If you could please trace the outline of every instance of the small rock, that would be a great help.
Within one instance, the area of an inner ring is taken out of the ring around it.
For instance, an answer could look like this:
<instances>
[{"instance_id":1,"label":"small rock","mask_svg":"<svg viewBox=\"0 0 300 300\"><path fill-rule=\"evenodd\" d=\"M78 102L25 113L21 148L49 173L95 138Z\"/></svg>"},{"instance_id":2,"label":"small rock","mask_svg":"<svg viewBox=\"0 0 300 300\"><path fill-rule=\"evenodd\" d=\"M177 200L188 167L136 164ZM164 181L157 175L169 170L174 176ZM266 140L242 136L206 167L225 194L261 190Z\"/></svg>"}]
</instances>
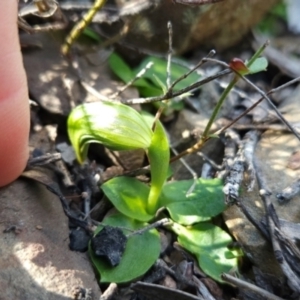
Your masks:
<instances>
[{"instance_id":1,"label":"small rock","mask_svg":"<svg viewBox=\"0 0 300 300\"><path fill-rule=\"evenodd\" d=\"M72 251L76 251L83 252L87 251L89 242L91 237L85 230L81 228L76 228L78 229L73 229L70 233L69 238L70 240L69 247Z\"/></svg>"},{"instance_id":2,"label":"small rock","mask_svg":"<svg viewBox=\"0 0 300 300\"><path fill-rule=\"evenodd\" d=\"M103 257L112 267L116 266L120 263L121 259L126 247L127 239L121 229L109 226L105 226L97 235L92 238L91 242L91 246L96 256Z\"/></svg>"}]
</instances>

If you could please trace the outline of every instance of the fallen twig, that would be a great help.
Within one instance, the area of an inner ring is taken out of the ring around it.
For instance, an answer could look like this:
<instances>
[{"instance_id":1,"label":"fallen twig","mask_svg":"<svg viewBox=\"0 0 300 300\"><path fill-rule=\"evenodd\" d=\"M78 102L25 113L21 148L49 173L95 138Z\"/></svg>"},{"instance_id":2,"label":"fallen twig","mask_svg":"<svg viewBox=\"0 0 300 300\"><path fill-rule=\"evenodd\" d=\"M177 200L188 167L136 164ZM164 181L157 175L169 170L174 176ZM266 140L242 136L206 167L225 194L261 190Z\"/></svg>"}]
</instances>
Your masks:
<instances>
[{"instance_id":1,"label":"fallen twig","mask_svg":"<svg viewBox=\"0 0 300 300\"><path fill-rule=\"evenodd\" d=\"M229 166L229 174L225 180L225 184L223 188L223 191L226 196L226 203L231 204L232 200L237 200L239 195L239 190L244 176L244 172L245 168L248 173L250 181L248 190L252 190L255 182L255 174L253 165L252 160L253 162L253 156L254 150L258 137L258 133L255 131L249 131L245 136L241 143L238 151L236 157L235 157L231 166Z\"/></svg>"},{"instance_id":2,"label":"fallen twig","mask_svg":"<svg viewBox=\"0 0 300 300\"><path fill-rule=\"evenodd\" d=\"M300 193L300 179L296 179L292 184L287 187L281 192L276 194L276 196L278 200L279 203L282 204L286 203L289 201L298 194Z\"/></svg>"},{"instance_id":3,"label":"fallen twig","mask_svg":"<svg viewBox=\"0 0 300 300\"><path fill-rule=\"evenodd\" d=\"M116 283L110 283L110 285L108 287L100 297L100 299L98 300L108 300L112 299L114 295L118 292L118 287Z\"/></svg>"},{"instance_id":4,"label":"fallen twig","mask_svg":"<svg viewBox=\"0 0 300 300\"><path fill-rule=\"evenodd\" d=\"M267 300L284 300L284 299L273 294L272 294L265 290L250 283L237 278L232 276L228 274L223 273L221 276L221 277L223 280L236 286L243 289L247 289L258 294Z\"/></svg>"},{"instance_id":5,"label":"fallen twig","mask_svg":"<svg viewBox=\"0 0 300 300\"><path fill-rule=\"evenodd\" d=\"M254 164L256 172L257 181L259 186L259 193L262 200L264 204L267 217L267 222L270 236L272 243L274 254L276 259L287 278L288 284L293 291L300 294L300 278L296 275L287 261L283 253L281 245L278 238L275 233L279 225L279 221L276 215L276 213L270 199L271 193L266 184L264 177L256 160L254 160Z\"/></svg>"},{"instance_id":6,"label":"fallen twig","mask_svg":"<svg viewBox=\"0 0 300 300\"><path fill-rule=\"evenodd\" d=\"M267 100L269 104L273 109L276 113L278 117L291 131L298 139L300 142L300 136L291 125L283 116L279 111L275 105L270 99L268 96L268 93L266 93L259 88L259 87L252 83L249 79L242 75L238 72L233 69L231 70L235 72L235 74L238 76L248 84L260 94L263 98ZM223 62L216 59L206 58L204 60L217 63L221 65L226 68L230 68L231 67L227 64Z\"/></svg>"}]
</instances>

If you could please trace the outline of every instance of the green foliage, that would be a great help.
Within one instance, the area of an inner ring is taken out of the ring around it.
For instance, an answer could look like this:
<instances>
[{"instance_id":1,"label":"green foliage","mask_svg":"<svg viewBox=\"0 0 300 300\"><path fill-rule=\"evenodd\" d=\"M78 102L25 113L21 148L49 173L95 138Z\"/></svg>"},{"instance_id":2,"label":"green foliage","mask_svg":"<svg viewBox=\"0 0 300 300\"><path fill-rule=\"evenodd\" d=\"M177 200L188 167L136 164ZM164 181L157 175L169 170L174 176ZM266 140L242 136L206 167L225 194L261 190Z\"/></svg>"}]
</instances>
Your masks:
<instances>
[{"instance_id":1,"label":"green foliage","mask_svg":"<svg viewBox=\"0 0 300 300\"><path fill-rule=\"evenodd\" d=\"M178 241L181 246L195 255L202 270L217 281L221 282L220 274L229 272L231 270L237 268L237 259L233 253L227 248L228 244L232 242L231 238L227 233L211 223L201 223L188 228L175 223L170 227L178 236Z\"/></svg>"},{"instance_id":2,"label":"green foliage","mask_svg":"<svg viewBox=\"0 0 300 300\"><path fill-rule=\"evenodd\" d=\"M154 130L150 146L148 149L148 155L151 166L151 185L149 194L148 199L148 206L147 211L150 213L155 213L157 209L157 204L163 185L164 184L168 174L170 154L169 145L168 139L163 127L159 121L156 121ZM149 125L153 124L153 118L148 116L144 115Z\"/></svg>"},{"instance_id":3,"label":"green foliage","mask_svg":"<svg viewBox=\"0 0 300 300\"><path fill-rule=\"evenodd\" d=\"M279 23L283 21L286 22L287 18L286 5L283 0L271 9L270 11L260 23L258 24L257 29L261 32L265 34L275 36L273 35L279 34L282 29L282 25Z\"/></svg>"},{"instance_id":4,"label":"green foliage","mask_svg":"<svg viewBox=\"0 0 300 300\"><path fill-rule=\"evenodd\" d=\"M118 103L109 102L101 101L103 102L86 103L75 108L71 113L68 119L68 135L75 150L78 161L82 163L86 157L88 147L90 143L100 143L109 148L115 150L120 150L145 149L150 146L152 137L152 132L142 116L135 110L128 106Z\"/></svg>"},{"instance_id":5,"label":"green foliage","mask_svg":"<svg viewBox=\"0 0 300 300\"><path fill-rule=\"evenodd\" d=\"M268 65L268 61L263 57L258 57L251 61L247 62L246 60L245 64L241 59L237 58L232 59L232 60L229 65L230 65L231 68L239 73L239 74L244 75L252 74L257 73L263 71L265 71Z\"/></svg>"},{"instance_id":6,"label":"green foliage","mask_svg":"<svg viewBox=\"0 0 300 300\"><path fill-rule=\"evenodd\" d=\"M152 84L161 90L161 83L165 83L167 80L167 76L166 72L167 68L167 61L159 58L150 56L144 59L141 63L137 69L135 69L135 75L139 72L144 68L150 63L152 62L153 66L144 74L143 78L148 80ZM171 83L177 79L181 76L188 72L189 70L188 68L183 66L185 62L183 60L181 65L173 62L171 64ZM175 91L182 89L200 80L200 76L196 73L192 73L186 78L179 82L174 88Z\"/></svg>"},{"instance_id":7,"label":"green foliage","mask_svg":"<svg viewBox=\"0 0 300 300\"><path fill-rule=\"evenodd\" d=\"M140 114L130 107L121 104L109 102L83 104L72 111L68 121L68 132L80 163L85 159L89 143L96 142L101 143L111 149L126 150L144 148L150 162L151 182L148 186L134 178L122 177L116 177L103 184L101 188L108 199L112 202L118 213L106 218L103 223L113 226L136 230L147 226L147 222L155 220L157 210L165 207L170 216L171 223L170 228L178 237L178 242L188 251L195 255L201 268L210 276L216 280L221 282L220 274L237 267L237 254L226 247L232 241L230 236L220 228L207 221L222 212L225 208L222 189L222 181L215 179L198 179L192 191L187 195L195 180L176 181L165 183L168 174L170 157L168 139L162 124L151 116L145 113ZM102 282L128 282L145 273L159 256L159 236L157 230L150 230L141 235L137 234L130 237L120 264L116 267L112 267L100 258L95 256L91 248L88 249L92 260L100 274ZM152 69L146 71L142 78L138 79L134 84L144 96L160 95L166 88L166 61L152 57L146 58L136 70L131 70L119 56L112 54L110 58L110 64L113 71L124 81L128 82L151 62L154 63ZM260 56L265 47L261 47L249 61L244 63L241 59L233 59L230 65L234 70L245 75L255 73L266 69L268 61ZM213 121L226 97L240 77L236 76L223 93L203 134L207 138ZM199 80L199 75L193 74L178 84L174 89L181 89ZM172 82L186 72L187 68L172 64ZM103 227L99 226L96 233Z\"/></svg>"},{"instance_id":8,"label":"green foliage","mask_svg":"<svg viewBox=\"0 0 300 300\"><path fill-rule=\"evenodd\" d=\"M134 75L132 70L131 69L120 56L113 52L110 56L109 59L109 63L110 67L115 74L123 81L126 83L127 83L134 78Z\"/></svg>"},{"instance_id":9,"label":"green foliage","mask_svg":"<svg viewBox=\"0 0 300 300\"><path fill-rule=\"evenodd\" d=\"M218 179L203 179L199 178L192 192L187 197L187 193L195 180L172 181L166 184L163 188L162 194L160 198L159 205L162 207L166 207L169 212L172 219L176 222L183 225L189 225L200 222L206 221L222 212L225 208L222 189L222 181Z\"/></svg>"},{"instance_id":10,"label":"green foliage","mask_svg":"<svg viewBox=\"0 0 300 300\"><path fill-rule=\"evenodd\" d=\"M86 27L83 31L83 35L84 35L88 37L92 40L98 43L100 43L102 41L98 33L92 29L88 27Z\"/></svg>"},{"instance_id":11,"label":"green foliage","mask_svg":"<svg viewBox=\"0 0 300 300\"><path fill-rule=\"evenodd\" d=\"M153 57L148 57L144 59L141 63L135 70L131 70L129 66L122 60L123 59L114 52L109 59L109 64L113 72L122 80L126 83L133 79L134 77L150 63L153 63L152 67L145 72L142 77L134 82L133 85L138 88L141 96L148 97L161 95L166 88L161 86L166 82L167 77L166 73L167 65L167 61L159 58ZM171 67L171 80L172 82L184 74L189 71L189 69L181 65L172 62ZM186 78L178 83L174 88L175 91L186 87L194 83L200 79L200 75L193 73Z\"/></svg>"},{"instance_id":12,"label":"green foliage","mask_svg":"<svg viewBox=\"0 0 300 300\"><path fill-rule=\"evenodd\" d=\"M89 254L94 265L100 274L101 282L112 282L119 283L128 282L144 274L153 264L158 258L160 251L160 242L159 235L156 229L152 229L141 234L137 234L130 237L128 239L125 251L119 265L115 267L112 267L102 259L98 257L96 257L89 244ZM124 227L133 230L137 230L147 225L147 224L129 218L119 213L106 217L103 224L115 227ZM95 234L102 230L103 226L100 225L96 230ZM126 235L131 232L124 230L124 234Z\"/></svg>"},{"instance_id":13,"label":"green foliage","mask_svg":"<svg viewBox=\"0 0 300 300\"><path fill-rule=\"evenodd\" d=\"M138 179L122 176L124 177L119 177L113 178L102 185L101 187L106 196L113 204L116 209L120 212L128 217L132 218L139 221L146 222L150 220L154 217L155 213L151 214L148 213L147 202L148 197L150 189L147 185L142 183Z\"/></svg>"},{"instance_id":14,"label":"green foliage","mask_svg":"<svg viewBox=\"0 0 300 300\"><path fill-rule=\"evenodd\" d=\"M268 63L267 59L263 57L259 57L249 66L250 74L259 73L257 72L265 71L267 69Z\"/></svg>"},{"instance_id":15,"label":"green foliage","mask_svg":"<svg viewBox=\"0 0 300 300\"><path fill-rule=\"evenodd\" d=\"M188 225L210 219L225 209L220 181L198 179L194 189L189 196L185 196L194 181L190 180L165 184L169 168L169 146L167 137L162 124L146 113L140 114L128 106L111 102L99 102L81 105L73 110L68 120L68 130L70 139L75 149L78 160L81 162L85 159L88 146L91 142L99 142L112 149L133 149L144 148L149 158L151 173L151 182L150 187L134 178L122 177L116 177L103 184L102 188L105 194L119 212L112 216L105 218L104 223L108 225L136 230L145 226L147 222L155 218L156 211L164 206L168 210L172 219L181 224ZM100 274L102 282L127 282L136 278L146 272L158 257L159 253L159 236L156 230L152 230L140 235L135 235L129 238L125 252L118 267L111 267L102 259L95 256L90 246L89 251L92 261ZM208 274L219 280L217 273L228 269L227 260L223 260L211 258L205 258L206 248L215 249L214 255L220 255L228 252L225 242L223 230L214 228L215 240L210 240L202 251L199 236L207 234L211 228L203 225L205 229L201 231L202 225L198 224L189 229L178 224L173 229L178 235L179 242L189 251L196 255L200 263ZM192 245L199 245L197 252ZM101 230L102 226L98 226L97 233ZM183 237L188 233L188 238Z\"/></svg>"},{"instance_id":16,"label":"green foliage","mask_svg":"<svg viewBox=\"0 0 300 300\"><path fill-rule=\"evenodd\" d=\"M168 139L161 123L157 121L153 124L154 118L146 113L142 115L132 108L123 104L103 101L104 102L87 103L76 107L71 113L68 119L68 130L69 136L75 150L78 161L82 163L86 157L88 147L90 143L101 143L110 149L117 150L146 149L151 167L151 176L152 178L150 191L148 197L146 209L151 214L155 213L158 199L163 185L167 177L170 156ZM154 132L150 127L154 126Z\"/></svg>"}]
</instances>

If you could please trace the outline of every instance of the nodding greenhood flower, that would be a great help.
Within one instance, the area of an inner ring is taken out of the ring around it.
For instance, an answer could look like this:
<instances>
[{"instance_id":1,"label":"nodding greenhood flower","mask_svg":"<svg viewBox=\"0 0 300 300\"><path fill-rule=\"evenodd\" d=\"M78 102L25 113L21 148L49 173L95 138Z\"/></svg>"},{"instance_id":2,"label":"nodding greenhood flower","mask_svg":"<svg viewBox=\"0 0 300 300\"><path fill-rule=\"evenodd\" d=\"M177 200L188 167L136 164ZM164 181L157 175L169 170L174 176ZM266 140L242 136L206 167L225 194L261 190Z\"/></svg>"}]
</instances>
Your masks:
<instances>
[{"instance_id":1,"label":"nodding greenhood flower","mask_svg":"<svg viewBox=\"0 0 300 300\"><path fill-rule=\"evenodd\" d=\"M113 150L121 150L146 149L150 146L153 133L151 129L140 114L132 108L120 103L102 101L102 102L87 103L79 106L72 111L68 119L68 134L76 153L77 159L82 164L86 157L89 144L92 143L100 143Z\"/></svg>"}]
</instances>

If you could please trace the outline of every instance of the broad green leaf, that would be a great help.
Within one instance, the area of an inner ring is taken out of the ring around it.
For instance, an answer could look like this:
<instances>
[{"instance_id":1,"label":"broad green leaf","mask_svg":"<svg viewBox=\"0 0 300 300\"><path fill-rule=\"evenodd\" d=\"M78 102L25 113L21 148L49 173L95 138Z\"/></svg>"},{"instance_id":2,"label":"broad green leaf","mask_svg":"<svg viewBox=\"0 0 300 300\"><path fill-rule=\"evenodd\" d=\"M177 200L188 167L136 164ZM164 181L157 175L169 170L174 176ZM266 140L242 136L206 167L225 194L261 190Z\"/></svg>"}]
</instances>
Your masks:
<instances>
[{"instance_id":1,"label":"broad green leaf","mask_svg":"<svg viewBox=\"0 0 300 300\"><path fill-rule=\"evenodd\" d=\"M170 227L178 236L178 241L181 246L195 255L202 270L208 275L217 281L222 282L220 275L225 272L226 273L230 272L232 269L236 269L238 261L236 257L230 258L229 252L231 252L227 247L232 241L231 237L224 231L218 227L210 223L201 223L188 228L175 223Z\"/></svg>"},{"instance_id":2,"label":"broad green leaf","mask_svg":"<svg viewBox=\"0 0 300 300\"><path fill-rule=\"evenodd\" d=\"M148 79L156 86L160 89L160 86L155 78L155 75L162 83L166 83L167 77L166 71L167 69L167 61L159 58L150 56L143 60L139 67L135 71L135 75L142 69L150 62L154 62L152 68L145 73L143 77ZM171 81L173 82L181 76L188 72L189 70L188 68L178 64L172 62L171 67ZM194 72L186 78L177 84L174 88L174 90L178 90L186 87L194 83L200 79L200 76Z\"/></svg>"},{"instance_id":3,"label":"broad green leaf","mask_svg":"<svg viewBox=\"0 0 300 300\"><path fill-rule=\"evenodd\" d=\"M148 206L148 198L150 189L147 185L142 183L134 178L122 176L123 177L116 177L104 183L101 187L103 191L107 197L113 204L117 210L126 216L143 222L151 220L154 217L155 213L151 214L148 213L147 204Z\"/></svg>"},{"instance_id":4,"label":"broad green leaf","mask_svg":"<svg viewBox=\"0 0 300 300\"><path fill-rule=\"evenodd\" d=\"M268 63L267 59L263 57L259 57L253 62L249 68L250 72L250 74L259 73L257 72L265 71L267 69Z\"/></svg>"},{"instance_id":5,"label":"broad green leaf","mask_svg":"<svg viewBox=\"0 0 300 300\"><path fill-rule=\"evenodd\" d=\"M150 147L148 149L148 157L150 162L151 174L151 185L148 200L147 210L150 214L154 214L159 207L158 202L161 191L167 177L169 166L170 152L168 139L165 131L160 121L156 121L155 126L154 132L152 138ZM149 126L152 126L154 118L146 114L142 114Z\"/></svg>"},{"instance_id":6,"label":"broad green leaf","mask_svg":"<svg viewBox=\"0 0 300 300\"><path fill-rule=\"evenodd\" d=\"M166 207L169 212L172 219L176 222L185 225L190 225L202 221L208 220L212 217L217 215L225 209L224 198L222 190L222 181L217 179L203 179L199 178L192 192L187 197L186 194L195 181L193 180L187 180L170 182L164 185L162 193L159 200L159 207Z\"/></svg>"},{"instance_id":7,"label":"broad green leaf","mask_svg":"<svg viewBox=\"0 0 300 300\"><path fill-rule=\"evenodd\" d=\"M94 265L100 274L100 282L110 282L121 283L128 282L146 273L154 263L159 256L160 250L160 240L159 235L156 229L152 229L141 234L134 235L128 239L125 251L119 265L115 267L112 267L100 258L95 256L89 244L89 254ZM104 224L116 227L124 227L132 230L136 230L144 227L149 224L139 222L131 219L121 214L117 213L104 219ZM102 230L103 226L100 226L96 229L95 234ZM129 235L130 231L123 230L124 234Z\"/></svg>"},{"instance_id":8,"label":"broad green leaf","mask_svg":"<svg viewBox=\"0 0 300 300\"><path fill-rule=\"evenodd\" d=\"M82 163L86 157L88 147L90 143L101 143L105 146L111 149L116 150L147 149L150 146L153 133L143 118L137 111L130 107L119 103L103 101L102 102L86 103L75 108L71 113L68 119L68 135L75 150L78 161Z\"/></svg>"}]
</instances>

